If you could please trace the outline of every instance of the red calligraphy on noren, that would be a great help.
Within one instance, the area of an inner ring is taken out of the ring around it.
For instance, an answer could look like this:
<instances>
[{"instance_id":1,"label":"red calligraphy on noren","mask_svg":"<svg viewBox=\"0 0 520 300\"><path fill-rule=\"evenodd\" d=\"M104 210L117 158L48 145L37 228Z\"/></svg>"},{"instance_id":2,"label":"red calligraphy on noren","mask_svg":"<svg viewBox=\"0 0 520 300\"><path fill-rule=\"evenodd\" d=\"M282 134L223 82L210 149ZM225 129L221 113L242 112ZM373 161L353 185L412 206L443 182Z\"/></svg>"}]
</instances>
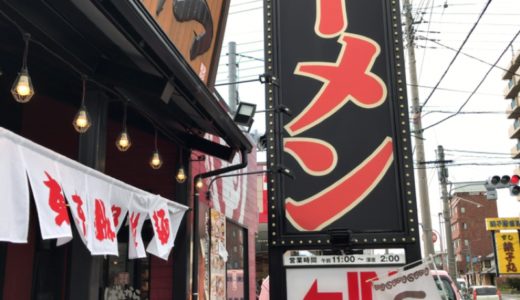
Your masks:
<instances>
[{"instance_id":1,"label":"red calligraphy on noren","mask_svg":"<svg viewBox=\"0 0 520 300\"><path fill-rule=\"evenodd\" d=\"M119 218L121 214L122 210L121 207L115 206L117 205L112 205L111 209L113 217L114 222L114 226L117 227L119 223Z\"/></svg>"},{"instance_id":2,"label":"red calligraphy on noren","mask_svg":"<svg viewBox=\"0 0 520 300\"><path fill-rule=\"evenodd\" d=\"M60 186L58 182L45 171L44 172L48 180L43 183L49 188L49 195L48 202L50 207L53 211L57 213L57 215L55 218L55 223L60 227L63 223L70 224L70 222L64 197Z\"/></svg>"},{"instance_id":3,"label":"red calligraphy on noren","mask_svg":"<svg viewBox=\"0 0 520 300\"><path fill-rule=\"evenodd\" d=\"M105 205L103 201L99 199L95 199L95 222L96 238L100 241L107 239L113 241L115 237L115 233L112 229L110 222L106 215L106 210Z\"/></svg>"},{"instance_id":4,"label":"red calligraphy on noren","mask_svg":"<svg viewBox=\"0 0 520 300\"><path fill-rule=\"evenodd\" d=\"M140 216L140 213L136 213L132 212L130 216L130 222L131 232L134 242L134 247L136 248L138 247L137 234L137 228Z\"/></svg>"},{"instance_id":5,"label":"red calligraphy on noren","mask_svg":"<svg viewBox=\"0 0 520 300\"><path fill-rule=\"evenodd\" d=\"M286 214L287 217L294 227L302 231L309 231L320 230L329 225L358 205L372 190L380 181L387 171L393 161L393 146L392 139L388 137L383 142L368 158L352 171L327 188L315 195L300 201L295 201L291 198L287 198L285 202Z\"/></svg>"},{"instance_id":6,"label":"red calligraphy on noren","mask_svg":"<svg viewBox=\"0 0 520 300\"><path fill-rule=\"evenodd\" d=\"M348 23L347 17L346 15L345 0L317 0L316 6L317 8L316 12L317 12L316 18L315 29L316 34L321 37L326 38L331 38L337 36L346 30Z\"/></svg>"},{"instance_id":7,"label":"red calligraphy on noren","mask_svg":"<svg viewBox=\"0 0 520 300\"><path fill-rule=\"evenodd\" d=\"M359 35L344 33L337 42L343 44L342 49L335 63L316 62L310 63L298 63L295 74L305 76L324 82L323 86L308 106L285 127L289 134L294 136L315 126L331 116L350 100L362 108L373 108L379 106L385 101L387 94L385 83L371 71L372 66L380 51L379 45L372 40Z\"/></svg>"},{"instance_id":8,"label":"red calligraphy on noren","mask_svg":"<svg viewBox=\"0 0 520 300\"><path fill-rule=\"evenodd\" d=\"M161 209L157 211L154 211L153 218L156 231L158 235L158 237L162 245L166 244L168 241L170 234L170 225L169 221L166 216L164 209Z\"/></svg>"},{"instance_id":9,"label":"red calligraphy on noren","mask_svg":"<svg viewBox=\"0 0 520 300\"><path fill-rule=\"evenodd\" d=\"M86 219L84 211L82 207L83 203L84 203L80 196L76 194L71 196L74 203L76 203L77 207L77 213L79 218L81 222L82 228L82 232L83 236L86 236L87 232L86 231Z\"/></svg>"}]
</instances>

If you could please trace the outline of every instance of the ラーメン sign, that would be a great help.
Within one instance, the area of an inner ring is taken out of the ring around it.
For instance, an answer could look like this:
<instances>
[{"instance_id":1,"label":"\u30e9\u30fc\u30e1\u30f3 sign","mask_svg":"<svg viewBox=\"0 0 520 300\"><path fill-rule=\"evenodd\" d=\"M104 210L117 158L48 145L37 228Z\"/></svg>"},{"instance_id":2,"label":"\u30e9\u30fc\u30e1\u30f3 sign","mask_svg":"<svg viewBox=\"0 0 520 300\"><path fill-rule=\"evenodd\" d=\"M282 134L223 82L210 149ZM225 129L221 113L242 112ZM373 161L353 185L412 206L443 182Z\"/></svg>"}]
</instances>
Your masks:
<instances>
[{"instance_id":1,"label":"\u30e9\u30fc\u30e1\u30f3 sign","mask_svg":"<svg viewBox=\"0 0 520 300\"><path fill-rule=\"evenodd\" d=\"M330 239L320 233L332 230L350 230L353 244L414 244L418 242L417 220L404 67L399 6L397 1L284 0L268 6L267 25L267 67L273 75L267 89L267 108L274 110L268 113L268 167L282 165L293 172L294 180L272 173L269 181L270 246L297 245L324 245L330 243ZM276 112L280 104L290 108L294 115L289 117Z\"/></svg>"}]
</instances>

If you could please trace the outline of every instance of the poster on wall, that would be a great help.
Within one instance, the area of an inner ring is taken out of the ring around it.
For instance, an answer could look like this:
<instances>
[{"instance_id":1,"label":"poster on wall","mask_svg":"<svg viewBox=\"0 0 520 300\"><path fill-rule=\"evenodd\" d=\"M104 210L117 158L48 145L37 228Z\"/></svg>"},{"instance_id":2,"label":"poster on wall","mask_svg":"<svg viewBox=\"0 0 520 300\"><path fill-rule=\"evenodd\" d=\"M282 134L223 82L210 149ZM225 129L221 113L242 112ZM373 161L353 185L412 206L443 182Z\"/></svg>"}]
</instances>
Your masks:
<instances>
[{"instance_id":1,"label":"poster on wall","mask_svg":"<svg viewBox=\"0 0 520 300\"><path fill-rule=\"evenodd\" d=\"M284 0L270 6L267 13L266 44L267 69L272 71L272 79L267 87L267 108L275 111L268 114L268 167L289 169L294 179L273 172L268 181L270 217L270 246L290 245L296 241L302 246L330 244L330 237L324 232L347 230L351 232L351 243L367 246L373 244L398 245L418 243L416 206L402 43L399 3L395 1L302 0ZM291 109L292 115L277 113L282 106Z\"/></svg>"},{"instance_id":2,"label":"poster on wall","mask_svg":"<svg viewBox=\"0 0 520 300\"><path fill-rule=\"evenodd\" d=\"M211 227L211 248L210 252L211 270L211 284L210 291L211 299L218 300L226 300L226 263L228 258L228 254L226 248L226 220L225 215L216 210L212 209L210 213Z\"/></svg>"}]
</instances>

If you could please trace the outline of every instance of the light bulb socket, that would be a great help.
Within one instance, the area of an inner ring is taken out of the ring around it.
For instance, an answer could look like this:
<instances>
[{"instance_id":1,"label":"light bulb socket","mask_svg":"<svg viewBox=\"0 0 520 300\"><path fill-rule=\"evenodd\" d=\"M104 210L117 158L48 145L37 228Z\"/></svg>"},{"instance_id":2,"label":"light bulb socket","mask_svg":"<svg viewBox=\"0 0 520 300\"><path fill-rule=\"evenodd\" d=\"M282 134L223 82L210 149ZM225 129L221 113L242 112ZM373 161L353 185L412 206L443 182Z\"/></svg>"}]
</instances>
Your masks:
<instances>
[{"instance_id":1,"label":"light bulb socket","mask_svg":"<svg viewBox=\"0 0 520 300\"><path fill-rule=\"evenodd\" d=\"M21 103L25 103L29 102L35 93L31 78L28 72L27 66L22 68L13 84L11 89L11 93L13 97L17 102Z\"/></svg>"},{"instance_id":2,"label":"light bulb socket","mask_svg":"<svg viewBox=\"0 0 520 300\"><path fill-rule=\"evenodd\" d=\"M126 127L119 135L115 143L116 146L119 151L124 152L128 150L131 147L132 143L130 137L127 132Z\"/></svg>"},{"instance_id":3,"label":"light bulb socket","mask_svg":"<svg viewBox=\"0 0 520 300\"><path fill-rule=\"evenodd\" d=\"M90 117L85 105L83 104L82 104L73 121L73 125L75 129L78 133L84 133L90 128L91 124L92 126Z\"/></svg>"},{"instance_id":4,"label":"light bulb socket","mask_svg":"<svg viewBox=\"0 0 520 300\"><path fill-rule=\"evenodd\" d=\"M152 169L158 169L162 167L163 162L159 153L158 150L155 150L153 153L149 163Z\"/></svg>"}]
</instances>

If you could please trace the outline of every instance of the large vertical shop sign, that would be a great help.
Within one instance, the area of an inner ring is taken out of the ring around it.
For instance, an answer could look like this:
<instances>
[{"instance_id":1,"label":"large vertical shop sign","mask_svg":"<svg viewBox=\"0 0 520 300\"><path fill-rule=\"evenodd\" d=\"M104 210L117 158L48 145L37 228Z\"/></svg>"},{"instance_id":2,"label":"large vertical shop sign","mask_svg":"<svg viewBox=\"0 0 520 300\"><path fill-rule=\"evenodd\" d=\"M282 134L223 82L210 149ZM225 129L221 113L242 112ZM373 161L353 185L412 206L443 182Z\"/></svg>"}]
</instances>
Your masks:
<instances>
[{"instance_id":1,"label":"large vertical shop sign","mask_svg":"<svg viewBox=\"0 0 520 300\"><path fill-rule=\"evenodd\" d=\"M268 167L278 169L282 166L292 172L294 180L276 173L269 180L270 247L294 246L323 246L331 243L328 232L333 231L350 230L352 244L367 248L377 245L418 245L417 219L404 67L399 6L398 1L292 0L275 1L266 0L266 51L267 69L272 76L268 82L267 94L268 120ZM278 113L282 104L292 110L292 117Z\"/></svg>"},{"instance_id":2,"label":"large vertical shop sign","mask_svg":"<svg viewBox=\"0 0 520 300\"><path fill-rule=\"evenodd\" d=\"M501 275L520 275L520 248L519 235L518 231L514 232L494 232L496 260L498 267L498 273Z\"/></svg>"}]
</instances>

